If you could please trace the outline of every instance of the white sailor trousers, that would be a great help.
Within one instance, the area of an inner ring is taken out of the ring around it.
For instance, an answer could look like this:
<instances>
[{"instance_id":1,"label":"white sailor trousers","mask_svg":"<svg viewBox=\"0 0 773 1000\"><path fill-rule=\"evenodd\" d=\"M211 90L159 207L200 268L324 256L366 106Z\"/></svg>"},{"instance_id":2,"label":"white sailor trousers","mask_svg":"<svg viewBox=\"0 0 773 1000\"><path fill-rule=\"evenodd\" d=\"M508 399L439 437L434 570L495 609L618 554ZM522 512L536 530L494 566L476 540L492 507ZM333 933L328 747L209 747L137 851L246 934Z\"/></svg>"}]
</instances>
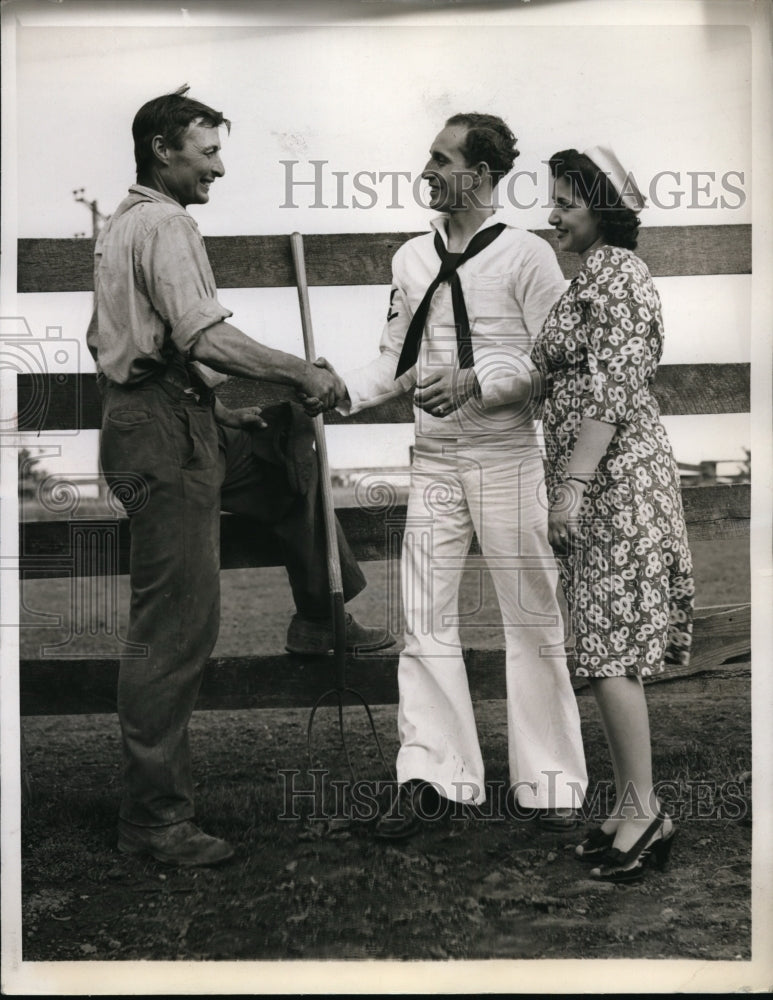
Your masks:
<instances>
[{"instance_id":1,"label":"white sailor trousers","mask_svg":"<svg viewBox=\"0 0 773 1000\"><path fill-rule=\"evenodd\" d=\"M564 626L557 598L557 566L547 539L547 516L542 459L537 445L501 440L491 443L460 439L418 438L415 446L401 564L401 582L406 625L405 645L398 666L399 697L398 726L401 745L397 760L398 783L418 778L433 783L442 794L455 802L485 802L484 768L459 636L458 591L474 529L496 589L505 634L509 774L518 804L526 808L580 807L587 784L578 710L564 654Z\"/></svg>"}]
</instances>

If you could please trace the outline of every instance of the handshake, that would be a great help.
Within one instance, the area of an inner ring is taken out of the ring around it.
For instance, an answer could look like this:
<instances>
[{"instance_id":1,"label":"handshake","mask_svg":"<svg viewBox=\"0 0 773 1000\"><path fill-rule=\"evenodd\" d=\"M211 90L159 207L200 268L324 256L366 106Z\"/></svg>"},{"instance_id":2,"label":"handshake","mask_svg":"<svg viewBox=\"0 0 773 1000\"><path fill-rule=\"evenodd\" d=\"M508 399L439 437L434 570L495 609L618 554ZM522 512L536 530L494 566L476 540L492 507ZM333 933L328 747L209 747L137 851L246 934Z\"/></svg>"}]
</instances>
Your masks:
<instances>
[{"instance_id":1,"label":"handshake","mask_svg":"<svg viewBox=\"0 0 773 1000\"><path fill-rule=\"evenodd\" d=\"M297 390L297 396L308 416L312 417L333 408L341 402L348 399L348 393L345 383L325 358L321 357L315 360L312 365L308 366L307 371Z\"/></svg>"}]
</instances>

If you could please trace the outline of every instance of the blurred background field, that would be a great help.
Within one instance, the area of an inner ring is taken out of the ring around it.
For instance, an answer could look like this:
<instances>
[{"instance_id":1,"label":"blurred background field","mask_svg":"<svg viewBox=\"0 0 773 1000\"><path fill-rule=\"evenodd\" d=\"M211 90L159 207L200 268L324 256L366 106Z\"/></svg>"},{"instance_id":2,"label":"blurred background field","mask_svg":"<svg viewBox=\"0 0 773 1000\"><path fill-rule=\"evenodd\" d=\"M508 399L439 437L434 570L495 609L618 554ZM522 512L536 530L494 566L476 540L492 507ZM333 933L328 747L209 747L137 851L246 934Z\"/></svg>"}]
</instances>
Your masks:
<instances>
[{"instance_id":1,"label":"blurred background field","mask_svg":"<svg viewBox=\"0 0 773 1000\"><path fill-rule=\"evenodd\" d=\"M285 569L279 568L228 570L221 574L221 630L215 656L236 656L283 650L287 625L294 609ZM42 647L65 642L71 634L73 616L83 598L74 580L24 580L20 592L20 656L33 659L43 655ZM749 602L750 598L749 550L746 538L692 542L698 608ZM503 639L501 621L491 578L485 570L467 569L463 583L460 610L466 622L462 627L463 645L482 648L502 647ZM358 618L374 625L385 625L400 631L401 624L400 608L388 602L387 594L396 592L391 582L399 571L398 563L369 562L362 565L369 586L347 606ZM125 637L129 603L128 576L115 580L118 635ZM71 638L68 648L69 654L89 654L90 638L87 634Z\"/></svg>"}]
</instances>

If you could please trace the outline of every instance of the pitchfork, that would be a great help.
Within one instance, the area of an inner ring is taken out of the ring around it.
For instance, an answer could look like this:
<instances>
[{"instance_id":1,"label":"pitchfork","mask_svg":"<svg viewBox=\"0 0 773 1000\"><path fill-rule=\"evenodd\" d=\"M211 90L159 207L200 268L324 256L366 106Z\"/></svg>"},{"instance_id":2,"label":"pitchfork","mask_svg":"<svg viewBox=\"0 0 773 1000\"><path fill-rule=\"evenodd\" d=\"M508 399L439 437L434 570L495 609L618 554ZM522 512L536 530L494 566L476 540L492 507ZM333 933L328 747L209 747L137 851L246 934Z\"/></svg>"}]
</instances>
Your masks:
<instances>
[{"instance_id":1,"label":"pitchfork","mask_svg":"<svg viewBox=\"0 0 773 1000\"><path fill-rule=\"evenodd\" d=\"M312 707L307 729L307 745L310 762L313 768L312 729L317 709L327 698L337 702L341 743L352 778L356 780L345 736L343 714L344 698L347 694L360 702L364 708L382 761L387 772L392 773L384 755L375 726L371 711L364 697L346 683L346 633L343 588L334 506L330 478L323 418L321 412L313 418L314 432L324 519L334 639L335 687L323 692ZM296 232L291 235L291 246L296 274L306 358L311 364L316 357L313 336L302 235Z\"/></svg>"}]
</instances>

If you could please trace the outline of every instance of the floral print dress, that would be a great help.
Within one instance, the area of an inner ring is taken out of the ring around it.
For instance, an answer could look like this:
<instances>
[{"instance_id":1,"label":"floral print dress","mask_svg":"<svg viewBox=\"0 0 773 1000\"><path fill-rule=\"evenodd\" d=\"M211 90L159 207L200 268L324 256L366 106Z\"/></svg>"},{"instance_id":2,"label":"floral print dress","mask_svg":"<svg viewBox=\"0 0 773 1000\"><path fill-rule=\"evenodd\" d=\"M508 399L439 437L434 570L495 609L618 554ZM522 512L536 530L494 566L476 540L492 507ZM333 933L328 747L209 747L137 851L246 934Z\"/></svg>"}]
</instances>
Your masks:
<instances>
[{"instance_id":1,"label":"floral print dress","mask_svg":"<svg viewBox=\"0 0 773 1000\"><path fill-rule=\"evenodd\" d=\"M551 506L566 502L565 472L584 416L616 425L618 429L584 493L576 541L559 564L575 642L575 675L589 677L655 674L665 669L664 663L688 663L691 639L694 586L676 463L651 388L664 345L660 299L645 263L629 250L604 245L593 252L549 314L531 356L546 382L543 422L548 463L547 480Z\"/></svg>"}]
</instances>

